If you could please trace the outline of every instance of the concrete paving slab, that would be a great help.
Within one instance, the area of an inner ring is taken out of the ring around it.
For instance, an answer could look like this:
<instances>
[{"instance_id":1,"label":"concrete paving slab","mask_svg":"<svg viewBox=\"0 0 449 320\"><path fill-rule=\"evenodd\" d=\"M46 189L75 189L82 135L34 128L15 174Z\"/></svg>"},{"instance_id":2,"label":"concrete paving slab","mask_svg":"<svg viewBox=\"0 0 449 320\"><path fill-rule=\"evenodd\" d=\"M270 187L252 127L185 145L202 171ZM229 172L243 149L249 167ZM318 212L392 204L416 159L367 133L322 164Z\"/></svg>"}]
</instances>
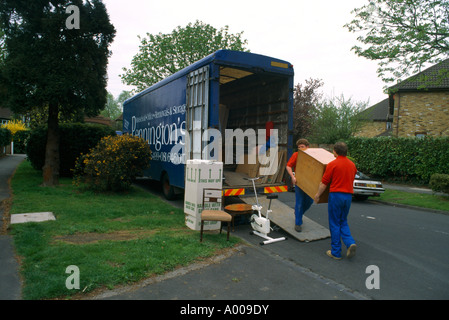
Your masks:
<instances>
[{"instance_id":1,"label":"concrete paving slab","mask_svg":"<svg viewBox=\"0 0 449 320\"><path fill-rule=\"evenodd\" d=\"M57 220L52 212L38 212L36 213L12 214L11 215L11 224L25 223L30 222L40 222L52 220Z\"/></svg>"}]
</instances>

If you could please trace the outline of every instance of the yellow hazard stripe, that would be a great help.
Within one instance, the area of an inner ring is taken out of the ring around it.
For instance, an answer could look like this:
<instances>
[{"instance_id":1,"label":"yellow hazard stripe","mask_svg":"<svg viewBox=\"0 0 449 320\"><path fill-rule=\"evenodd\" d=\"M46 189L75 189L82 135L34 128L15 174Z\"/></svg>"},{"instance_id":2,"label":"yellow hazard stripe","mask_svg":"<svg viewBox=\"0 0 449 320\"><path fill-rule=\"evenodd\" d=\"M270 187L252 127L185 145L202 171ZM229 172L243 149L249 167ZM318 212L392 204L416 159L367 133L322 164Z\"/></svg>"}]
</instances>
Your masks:
<instances>
[{"instance_id":1,"label":"yellow hazard stripe","mask_svg":"<svg viewBox=\"0 0 449 320\"><path fill-rule=\"evenodd\" d=\"M239 188L237 189L229 189L225 190L224 196L233 196L244 195L245 193L245 189L243 188Z\"/></svg>"},{"instance_id":2,"label":"yellow hazard stripe","mask_svg":"<svg viewBox=\"0 0 449 320\"><path fill-rule=\"evenodd\" d=\"M282 192L286 192L288 191L288 187L286 186L278 186L274 187L265 187L264 189L264 193L271 193Z\"/></svg>"}]
</instances>

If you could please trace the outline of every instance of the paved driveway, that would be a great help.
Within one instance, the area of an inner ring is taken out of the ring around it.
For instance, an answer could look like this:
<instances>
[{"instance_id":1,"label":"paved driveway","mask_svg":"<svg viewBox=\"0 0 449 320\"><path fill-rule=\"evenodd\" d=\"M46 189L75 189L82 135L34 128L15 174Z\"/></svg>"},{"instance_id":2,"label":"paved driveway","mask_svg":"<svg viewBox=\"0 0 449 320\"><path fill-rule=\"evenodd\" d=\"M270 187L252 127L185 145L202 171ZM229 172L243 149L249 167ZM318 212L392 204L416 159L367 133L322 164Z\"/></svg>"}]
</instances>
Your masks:
<instances>
[{"instance_id":1,"label":"paved driveway","mask_svg":"<svg viewBox=\"0 0 449 320\"><path fill-rule=\"evenodd\" d=\"M12 243L12 237L8 235L4 234L3 208L0 204L0 300L19 300L21 296L21 284L18 272L18 264L15 258ZM20 163L25 159L25 155L9 155L0 159L0 202L10 197L9 185L8 182L16 167Z\"/></svg>"}]
</instances>

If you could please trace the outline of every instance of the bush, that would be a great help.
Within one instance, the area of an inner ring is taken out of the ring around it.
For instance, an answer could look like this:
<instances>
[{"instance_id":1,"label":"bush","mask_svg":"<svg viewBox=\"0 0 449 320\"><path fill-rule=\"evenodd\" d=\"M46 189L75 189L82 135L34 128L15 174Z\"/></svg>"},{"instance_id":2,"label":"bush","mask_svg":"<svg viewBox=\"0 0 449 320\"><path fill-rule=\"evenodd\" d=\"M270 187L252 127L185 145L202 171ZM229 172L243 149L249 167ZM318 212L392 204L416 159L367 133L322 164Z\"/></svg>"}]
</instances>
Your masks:
<instances>
[{"instance_id":1,"label":"bush","mask_svg":"<svg viewBox=\"0 0 449 320\"><path fill-rule=\"evenodd\" d=\"M14 144L14 153L19 154L27 153L26 152L26 145L28 141L30 134L30 130L22 130L16 132L13 138Z\"/></svg>"},{"instance_id":2,"label":"bush","mask_svg":"<svg viewBox=\"0 0 449 320\"><path fill-rule=\"evenodd\" d=\"M12 120L2 126L7 129L11 132L11 133L13 137L19 132L22 131L27 130L26 126L25 125L22 121L18 120Z\"/></svg>"},{"instance_id":3,"label":"bush","mask_svg":"<svg viewBox=\"0 0 449 320\"><path fill-rule=\"evenodd\" d=\"M2 147L8 145L11 141L12 137L11 133L8 129L0 127L0 147Z\"/></svg>"},{"instance_id":4,"label":"bush","mask_svg":"<svg viewBox=\"0 0 449 320\"><path fill-rule=\"evenodd\" d=\"M392 179L399 178L406 181L410 181L414 180L423 183L428 183L431 176L433 173L449 172L449 137L406 138L386 137L380 137L378 138L352 138L347 141L350 155L356 159L358 169L363 172L378 177Z\"/></svg>"},{"instance_id":5,"label":"bush","mask_svg":"<svg viewBox=\"0 0 449 320\"><path fill-rule=\"evenodd\" d=\"M76 163L74 174L74 183L78 185L84 181L89 188L95 191L120 191L127 190L131 184L133 179L142 174L144 170L148 168L151 157L151 153L149 145L141 138L128 135L108 137L103 138L95 148L91 150L89 154L80 156Z\"/></svg>"},{"instance_id":6,"label":"bush","mask_svg":"<svg viewBox=\"0 0 449 320\"><path fill-rule=\"evenodd\" d=\"M429 186L434 192L441 192L449 194L449 174L433 174L430 179Z\"/></svg>"},{"instance_id":7,"label":"bush","mask_svg":"<svg viewBox=\"0 0 449 320\"><path fill-rule=\"evenodd\" d=\"M16 154L21 153L25 153L25 141L28 136L28 130L26 126L22 121L18 120L11 120L6 124L2 125L2 127L8 129L10 132L12 141L14 142L12 151Z\"/></svg>"},{"instance_id":8,"label":"bush","mask_svg":"<svg viewBox=\"0 0 449 320\"><path fill-rule=\"evenodd\" d=\"M106 126L93 124L69 123L59 125L60 135L60 175L68 177L72 176L76 160L81 154L89 152L89 150L97 145L101 138L111 135L115 135L115 131L111 128ZM32 130L26 148L26 153L33 167L37 170L41 170L45 162L45 158L47 127L43 126Z\"/></svg>"}]
</instances>

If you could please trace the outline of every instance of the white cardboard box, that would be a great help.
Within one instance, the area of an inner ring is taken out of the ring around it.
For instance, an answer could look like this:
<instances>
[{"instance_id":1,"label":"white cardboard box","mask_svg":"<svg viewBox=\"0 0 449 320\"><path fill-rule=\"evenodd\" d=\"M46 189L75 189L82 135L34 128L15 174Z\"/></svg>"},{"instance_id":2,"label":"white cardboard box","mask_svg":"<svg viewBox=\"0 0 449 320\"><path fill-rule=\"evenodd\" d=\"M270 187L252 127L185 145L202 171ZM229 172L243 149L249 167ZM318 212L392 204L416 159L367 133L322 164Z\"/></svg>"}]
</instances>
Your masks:
<instances>
[{"instance_id":1,"label":"white cardboard box","mask_svg":"<svg viewBox=\"0 0 449 320\"><path fill-rule=\"evenodd\" d=\"M223 163L221 162L206 160L187 160L186 168L184 206L186 226L194 230L200 230L201 224L201 217L203 197L203 190L209 188L222 190ZM218 230L220 227L220 222L216 221L206 221L204 225L204 230ZM219 205L217 204L217 210Z\"/></svg>"}]
</instances>

